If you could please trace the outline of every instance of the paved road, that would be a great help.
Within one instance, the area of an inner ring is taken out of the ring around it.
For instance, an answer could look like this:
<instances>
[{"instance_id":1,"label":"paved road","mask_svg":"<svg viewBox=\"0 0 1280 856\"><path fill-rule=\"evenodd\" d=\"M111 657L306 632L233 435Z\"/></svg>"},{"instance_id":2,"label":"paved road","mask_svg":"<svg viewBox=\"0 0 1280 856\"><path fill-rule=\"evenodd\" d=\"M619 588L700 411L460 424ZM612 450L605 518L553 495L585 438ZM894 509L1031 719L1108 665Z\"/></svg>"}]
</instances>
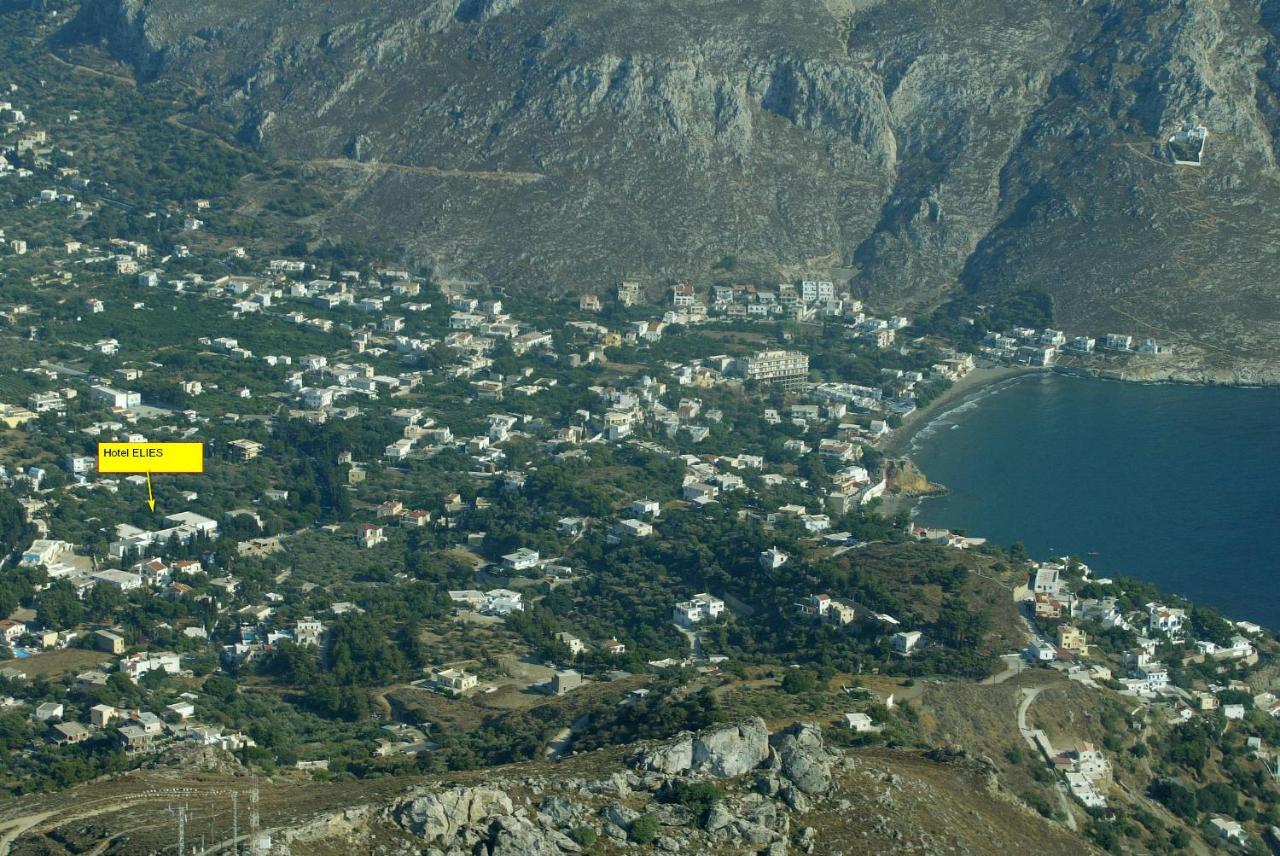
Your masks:
<instances>
[{"instance_id":1,"label":"paved road","mask_svg":"<svg viewBox=\"0 0 1280 856\"><path fill-rule=\"evenodd\" d=\"M1020 732L1035 754L1039 755L1040 749L1036 736L1044 737L1047 744L1047 739L1039 729L1033 729L1028 726L1026 717L1030 706L1041 691L1042 687L1035 687L1022 689L1022 699L1017 712L1017 722ZM1079 831L1065 787L1061 781L1056 781L1055 786L1055 791L1058 797L1060 808L1065 818L1066 825L1073 831Z\"/></svg>"},{"instance_id":2,"label":"paved road","mask_svg":"<svg viewBox=\"0 0 1280 856\"><path fill-rule=\"evenodd\" d=\"M561 729L552 739L547 746L544 754L547 759L555 761L564 757L571 745L574 734L584 728L590 719L589 714L584 714L567 727Z\"/></svg>"},{"instance_id":3,"label":"paved road","mask_svg":"<svg viewBox=\"0 0 1280 856\"><path fill-rule=\"evenodd\" d=\"M990 685L1002 683L1022 672L1023 668L1023 660L1020 654L1014 653L1000 656L1004 666L1002 670L980 681L981 685Z\"/></svg>"},{"instance_id":4,"label":"paved road","mask_svg":"<svg viewBox=\"0 0 1280 856\"><path fill-rule=\"evenodd\" d=\"M1023 697L1017 712L1017 722L1019 730L1034 750L1039 751L1035 739L1035 731L1027 726L1026 715L1031 704L1041 691L1041 686L1032 688L1025 688L1021 691Z\"/></svg>"}]
</instances>

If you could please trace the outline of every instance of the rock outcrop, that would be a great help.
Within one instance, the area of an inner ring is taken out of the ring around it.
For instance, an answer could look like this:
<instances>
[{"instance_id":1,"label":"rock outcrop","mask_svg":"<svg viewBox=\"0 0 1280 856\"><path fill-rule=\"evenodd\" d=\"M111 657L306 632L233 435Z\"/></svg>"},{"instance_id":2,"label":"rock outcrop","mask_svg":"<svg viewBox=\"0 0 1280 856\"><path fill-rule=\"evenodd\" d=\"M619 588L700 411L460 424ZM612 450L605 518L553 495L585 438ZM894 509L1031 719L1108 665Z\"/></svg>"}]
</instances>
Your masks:
<instances>
[{"instance_id":1,"label":"rock outcrop","mask_svg":"<svg viewBox=\"0 0 1280 856\"><path fill-rule=\"evenodd\" d=\"M465 828L500 815L511 815L514 806L508 795L500 790L485 788L454 788L449 790L421 795L404 802L396 810L396 817L402 825L429 842L448 841L454 838Z\"/></svg>"},{"instance_id":2,"label":"rock outcrop","mask_svg":"<svg viewBox=\"0 0 1280 856\"><path fill-rule=\"evenodd\" d=\"M769 735L762 720L753 718L627 749L618 747L582 752L560 761L531 761L483 770L448 773L443 782L417 776L398 797L375 796L397 786L394 778L326 784L282 776L259 780L269 815L273 854L356 853L384 856L574 856L597 853L733 854L737 856L784 856L788 854L943 853L967 856L1033 851L1046 856L1073 856L1094 852L1089 842L1036 812L999 785L991 761L949 748L926 752L874 748L846 750L827 745L817 725L799 722ZM135 804L125 796L130 778L141 775L145 798L189 797L189 781L178 772L159 767L113 778L109 786L121 799L117 809L95 817L93 827L80 830L73 819L60 827L68 838L30 831L16 845L26 853L58 851L66 843L115 842L109 852L153 852L173 845L162 829L143 842L137 836ZM67 794L67 817L76 817Z\"/></svg>"},{"instance_id":3,"label":"rock outcrop","mask_svg":"<svg viewBox=\"0 0 1280 856\"><path fill-rule=\"evenodd\" d=\"M685 736L644 754L639 761L641 768L670 775L691 772L704 772L714 776L724 778L742 775L756 768L767 758L769 749L769 732L763 720L757 717L727 726L711 728L697 734Z\"/></svg>"},{"instance_id":4,"label":"rock outcrop","mask_svg":"<svg viewBox=\"0 0 1280 856\"><path fill-rule=\"evenodd\" d=\"M821 730L813 724L799 724L772 737L769 742L778 756L782 775L804 794L809 795L825 793L830 787L833 756L824 745Z\"/></svg>"}]
</instances>

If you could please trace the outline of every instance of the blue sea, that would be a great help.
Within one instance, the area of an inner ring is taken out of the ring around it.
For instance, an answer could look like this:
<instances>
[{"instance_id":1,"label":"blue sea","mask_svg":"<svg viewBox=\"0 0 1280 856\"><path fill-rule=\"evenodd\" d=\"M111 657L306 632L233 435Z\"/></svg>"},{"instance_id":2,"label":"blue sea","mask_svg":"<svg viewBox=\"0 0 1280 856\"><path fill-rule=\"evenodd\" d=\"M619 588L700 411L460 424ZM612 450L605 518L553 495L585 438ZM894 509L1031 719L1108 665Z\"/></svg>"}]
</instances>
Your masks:
<instances>
[{"instance_id":1,"label":"blue sea","mask_svg":"<svg viewBox=\"0 0 1280 856\"><path fill-rule=\"evenodd\" d=\"M1047 374L1019 377L985 389L943 411L913 438L910 455L932 481L948 486L949 495L922 501L916 520L926 525L958 528L1005 545L1021 540L1036 559L1074 553L1101 575L1125 574L1150 580L1163 589L1215 607L1232 619L1247 619L1280 629L1280 389L1262 389L1134 384Z\"/></svg>"}]
</instances>

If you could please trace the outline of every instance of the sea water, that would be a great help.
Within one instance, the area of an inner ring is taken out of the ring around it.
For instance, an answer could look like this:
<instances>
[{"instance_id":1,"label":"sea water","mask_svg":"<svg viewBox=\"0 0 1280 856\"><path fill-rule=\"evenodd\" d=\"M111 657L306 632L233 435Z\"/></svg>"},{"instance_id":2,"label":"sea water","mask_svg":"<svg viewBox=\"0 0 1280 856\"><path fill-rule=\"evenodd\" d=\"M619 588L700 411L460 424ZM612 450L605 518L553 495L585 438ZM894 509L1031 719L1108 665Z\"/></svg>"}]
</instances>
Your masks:
<instances>
[{"instance_id":1,"label":"sea water","mask_svg":"<svg viewBox=\"0 0 1280 856\"><path fill-rule=\"evenodd\" d=\"M1249 619L1277 629L1280 622L1280 390L1174 385L1145 385L1045 374L1015 378L978 392L939 414L913 438L910 454L931 480L950 488L947 496L924 500L916 515L922 525L954 527L1005 545L1021 540L1036 559L1074 553L1102 576L1124 574L1151 580L1163 589L1218 608L1232 619Z\"/></svg>"}]
</instances>

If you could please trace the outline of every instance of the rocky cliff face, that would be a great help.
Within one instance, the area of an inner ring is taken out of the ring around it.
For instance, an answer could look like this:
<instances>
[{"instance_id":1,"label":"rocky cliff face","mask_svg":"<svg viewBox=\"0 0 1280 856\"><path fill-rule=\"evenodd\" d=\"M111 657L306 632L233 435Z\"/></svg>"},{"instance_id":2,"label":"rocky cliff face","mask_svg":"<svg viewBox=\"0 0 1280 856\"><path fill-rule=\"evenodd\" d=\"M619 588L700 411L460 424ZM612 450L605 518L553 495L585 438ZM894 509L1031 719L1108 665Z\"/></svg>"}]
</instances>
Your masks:
<instances>
[{"instance_id":1,"label":"rocky cliff face","mask_svg":"<svg viewBox=\"0 0 1280 856\"><path fill-rule=\"evenodd\" d=\"M920 306L962 287L985 295L1031 287L1048 290L1064 326L1097 333L1113 328L1198 346L1225 362L1280 347L1280 303L1274 294L1268 238L1280 223L1276 132L1280 127L1280 5L1274 0L1032 0L739 2L700 0L571 4L556 0L433 0L429 2L256 4L235 0L196 4L167 0L86 0L73 34L106 42L144 76L175 75L196 82L209 96L202 108L231 122L250 141L275 156L309 162L343 189L345 200L328 227L390 245L449 274L507 287L546 290L602 289L624 273L709 281L716 261L734 257L738 276L833 275L882 305ZM1189 121L1203 122L1210 134L1202 166L1174 166L1163 141Z\"/></svg>"}]
</instances>

